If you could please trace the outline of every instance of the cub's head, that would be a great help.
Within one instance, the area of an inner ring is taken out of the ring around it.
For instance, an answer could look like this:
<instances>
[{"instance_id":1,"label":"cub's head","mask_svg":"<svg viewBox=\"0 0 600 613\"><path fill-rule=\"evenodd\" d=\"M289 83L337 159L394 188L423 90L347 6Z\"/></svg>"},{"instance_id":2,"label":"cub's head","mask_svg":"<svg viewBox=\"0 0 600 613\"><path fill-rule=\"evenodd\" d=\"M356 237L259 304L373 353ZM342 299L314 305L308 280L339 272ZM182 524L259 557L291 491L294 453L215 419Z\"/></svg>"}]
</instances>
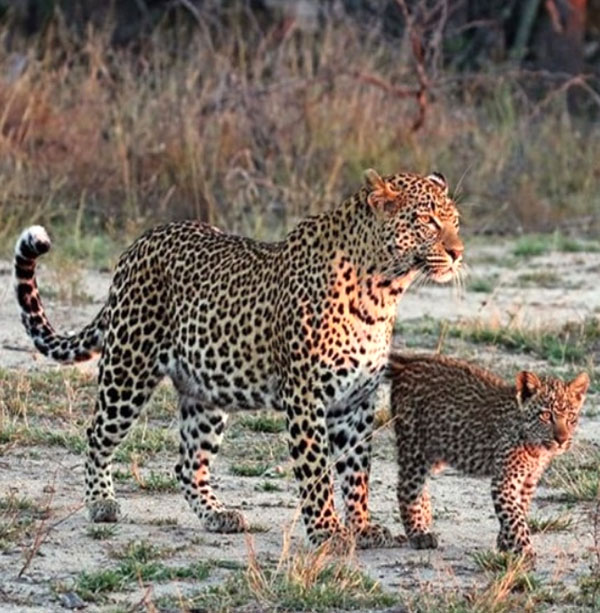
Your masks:
<instances>
[{"instance_id":1,"label":"cub's head","mask_svg":"<svg viewBox=\"0 0 600 613\"><path fill-rule=\"evenodd\" d=\"M464 245L458 236L459 216L454 203L448 196L448 187L442 174L436 173L426 176L405 173L380 177L375 170L370 169L365 172L365 196L380 225L379 235L383 244L377 246L385 251L383 267L389 276L399 277L411 272L421 272L427 277L439 283L446 282L456 276L461 266Z\"/></svg>"},{"instance_id":2,"label":"cub's head","mask_svg":"<svg viewBox=\"0 0 600 613\"><path fill-rule=\"evenodd\" d=\"M552 451L561 453L570 447L571 442L590 381L589 376L585 373L580 373L573 381L565 382L553 377L540 378L534 373L524 371L517 374L516 379L516 389L517 401L523 410L524 424L523 432L530 443L543 446Z\"/></svg>"}]
</instances>

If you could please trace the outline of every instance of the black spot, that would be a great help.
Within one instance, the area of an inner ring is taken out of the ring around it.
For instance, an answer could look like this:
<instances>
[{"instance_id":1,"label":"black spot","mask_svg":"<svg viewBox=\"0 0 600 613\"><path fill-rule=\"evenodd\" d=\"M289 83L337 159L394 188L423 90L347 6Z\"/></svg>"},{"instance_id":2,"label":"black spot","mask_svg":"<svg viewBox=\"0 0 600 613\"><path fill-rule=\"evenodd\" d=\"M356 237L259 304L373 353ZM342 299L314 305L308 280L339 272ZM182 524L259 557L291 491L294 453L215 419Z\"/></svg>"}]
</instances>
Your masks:
<instances>
[{"instance_id":1,"label":"black spot","mask_svg":"<svg viewBox=\"0 0 600 613\"><path fill-rule=\"evenodd\" d=\"M19 302L22 306L26 304L26 298L32 293L33 289L31 284L27 283L20 283L17 287L17 296Z\"/></svg>"},{"instance_id":2,"label":"black spot","mask_svg":"<svg viewBox=\"0 0 600 613\"><path fill-rule=\"evenodd\" d=\"M144 394L137 394L137 395L133 397L132 402L135 406L140 407L145 403L146 397Z\"/></svg>"}]
</instances>

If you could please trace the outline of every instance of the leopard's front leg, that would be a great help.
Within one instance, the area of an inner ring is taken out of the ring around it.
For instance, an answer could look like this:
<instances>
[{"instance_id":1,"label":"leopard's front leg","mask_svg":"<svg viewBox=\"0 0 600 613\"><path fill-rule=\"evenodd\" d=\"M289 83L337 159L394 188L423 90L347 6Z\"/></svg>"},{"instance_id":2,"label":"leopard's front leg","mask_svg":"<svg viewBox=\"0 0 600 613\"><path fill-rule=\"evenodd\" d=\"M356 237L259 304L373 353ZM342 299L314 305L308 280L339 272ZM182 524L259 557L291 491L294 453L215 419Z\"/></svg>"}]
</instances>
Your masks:
<instances>
[{"instance_id":1,"label":"leopard's front leg","mask_svg":"<svg viewBox=\"0 0 600 613\"><path fill-rule=\"evenodd\" d=\"M286 412L288 428L290 453L294 464L294 473L299 482L301 502L301 511L308 538L313 545L318 545L332 538L338 541L348 541L349 534L347 529L342 525L334 508L333 489L329 459L324 405L313 398L302 398L301 394L291 389L284 395L283 402Z\"/></svg>"},{"instance_id":2,"label":"leopard's front leg","mask_svg":"<svg viewBox=\"0 0 600 613\"><path fill-rule=\"evenodd\" d=\"M389 530L378 524L371 523L368 507L369 491L369 479L371 459L375 396L371 394L369 398L356 405L350 404L330 410L327 415L327 428L331 459L341 479L341 489L345 505L347 525L356 537L356 543L359 548L390 547L398 545L398 541L394 540Z\"/></svg>"}]
</instances>

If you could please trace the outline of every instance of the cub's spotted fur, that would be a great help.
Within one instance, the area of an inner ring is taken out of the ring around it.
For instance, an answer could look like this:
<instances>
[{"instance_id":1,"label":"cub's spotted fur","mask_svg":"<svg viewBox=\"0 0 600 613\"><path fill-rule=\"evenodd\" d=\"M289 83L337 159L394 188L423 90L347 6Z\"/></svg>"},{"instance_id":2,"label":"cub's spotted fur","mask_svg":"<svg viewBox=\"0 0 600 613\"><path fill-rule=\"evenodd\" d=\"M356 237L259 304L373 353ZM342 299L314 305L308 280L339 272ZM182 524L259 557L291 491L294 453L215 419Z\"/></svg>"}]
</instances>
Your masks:
<instances>
[{"instance_id":1,"label":"cub's spotted fur","mask_svg":"<svg viewBox=\"0 0 600 613\"><path fill-rule=\"evenodd\" d=\"M26 330L42 353L64 363L88 359L101 351L98 395L92 424L88 431L89 450L86 465L86 499L92 521L116 521L119 511L111 478L111 457L164 375L170 377L179 393L181 451L176 470L185 498L210 531L228 532L244 530L246 523L240 512L225 509L210 487L210 466L221 443L227 410L269 408L286 412L295 475L299 481L303 517L309 538L316 544L333 535L345 538L349 529L341 525L334 508L329 466L332 458L341 480L348 527L356 534L359 547L390 543L389 532L370 523L367 506L373 412L373 394L385 369L398 299L419 274L440 282L453 278L460 266L464 246L458 237L458 215L442 175L399 174L382 178L374 171L367 171L365 186L335 209L302 221L282 242L269 244L227 234L200 222L190 221L159 226L140 237L119 259L106 304L92 323L74 336L59 336L46 317L34 278L36 258L50 248L48 236L40 226L26 230L17 243L15 258L16 292Z\"/></svg>"},{"instance_id":2,"label":"cub's spotted fur","mask_svg":"<svg viewBox=\"0 0 600 613\"><path fill-rule=\"evenodd\" d=\"M499 549L532 555L533 551L526 517L537 482L553 457L569 448L589 383L589 376L585 372L567 383L552 377L540 377L530 372L519 372L516 377L516 385L510 385L495 375L471 364L441 356L392 354L390 361L392 385L391 409L394 420L398 458L398 498L402 521L413 548L435 548L438 540L430 530L432 519L431 504L425 483L429 472L436 465L448 464L471 476L492 476L492 496L500 527L497 542Z\"/></svg>"}]
</instances>

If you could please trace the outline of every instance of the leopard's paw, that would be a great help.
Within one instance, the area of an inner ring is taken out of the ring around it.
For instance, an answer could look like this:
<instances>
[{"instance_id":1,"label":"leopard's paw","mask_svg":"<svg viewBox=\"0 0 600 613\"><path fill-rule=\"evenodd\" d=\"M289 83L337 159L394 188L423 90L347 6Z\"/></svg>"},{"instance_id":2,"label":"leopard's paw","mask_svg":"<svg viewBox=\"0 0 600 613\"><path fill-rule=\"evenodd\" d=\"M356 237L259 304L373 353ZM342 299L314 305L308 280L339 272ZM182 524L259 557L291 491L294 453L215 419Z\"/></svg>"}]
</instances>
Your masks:
<instances>
[{"instance_id":1,"label":"leopard's paw","mask_svg":"<svg viewBox=\"0 0 600 613\"><path fill-rule=\"evenodd\" d=\"M105 498L107 499L102 499L89 503L88 508L88 512L90 520L95 523L114 523L118 521L121 515L119 503L113 498Z\"/></svg>"},{"instance_id":2,"label":"leopard's paw","mask_svg":"<svg viewBox=\"0 0 600 613\"><path fill-rule=\"evenodd\" d=\"M401 546L406 540L404 536L393 536L389 529L379 524L370 523L355 532L356 547L360 549L385 548L389 548Z\"/></svg>"},{"instance_id":3,"label":"leopard's paw","mask_svg":"<svg viewBox=\"0 0 600 613\"><path fill-rule=\"evenodd\" d=\"M411 536L409 539L410 546L415 549L434 549L438 547L438 543L437 536L433 533L419 533Z\"/></svg>"}]
</instances>

